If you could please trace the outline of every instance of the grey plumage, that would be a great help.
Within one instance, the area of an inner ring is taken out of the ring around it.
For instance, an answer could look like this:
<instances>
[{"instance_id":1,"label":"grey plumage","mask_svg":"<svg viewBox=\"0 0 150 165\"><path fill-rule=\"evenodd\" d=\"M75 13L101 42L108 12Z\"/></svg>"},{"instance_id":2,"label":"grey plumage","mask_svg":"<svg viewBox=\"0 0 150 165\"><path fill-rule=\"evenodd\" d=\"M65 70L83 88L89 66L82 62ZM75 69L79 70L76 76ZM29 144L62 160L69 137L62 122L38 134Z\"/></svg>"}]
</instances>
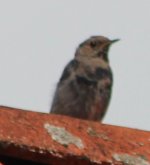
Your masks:
<instances>
[{"instance_id":1,"label":"grey plumage","mask_svg":"<svg viewBox=\"0 0 150 165\"><path fill-rule=\"evenodd\" d=\"M111 95L113 79L112 73L111 69L109 65L108 55L108 51L111 44L118 40L109 40L108 38L101 36L94 36L85 41L81 43L76 51L74 59L70 61L68 65L65 68L59 81L57 85L51 109L51 113L66 115L78 118L90 120L101 120L106 112L107 106L108 106Z\"/></svg>"}]
</instances>

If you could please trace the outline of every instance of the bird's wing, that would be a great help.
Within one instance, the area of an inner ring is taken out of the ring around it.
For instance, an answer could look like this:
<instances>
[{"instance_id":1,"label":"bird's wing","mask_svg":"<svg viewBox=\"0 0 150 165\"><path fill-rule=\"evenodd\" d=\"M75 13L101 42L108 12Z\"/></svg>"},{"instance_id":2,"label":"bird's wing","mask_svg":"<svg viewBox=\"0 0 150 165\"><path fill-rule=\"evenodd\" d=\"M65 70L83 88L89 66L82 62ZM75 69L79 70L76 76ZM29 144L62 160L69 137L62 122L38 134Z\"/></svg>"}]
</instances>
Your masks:
<instances>
[{"instance_id":1,"label":"bird's wing","mask_svg":"<svg viewBox=\"0 0 150 165\"><path fill-rule=\"evenodd\" d=\"M60 82L62 82L68 79L71 75L72 74L73 74L78 67L79 63L78 61L74 59L75 60L71 60L65 68L60 79Z\"/></svg>"}]
</instances>

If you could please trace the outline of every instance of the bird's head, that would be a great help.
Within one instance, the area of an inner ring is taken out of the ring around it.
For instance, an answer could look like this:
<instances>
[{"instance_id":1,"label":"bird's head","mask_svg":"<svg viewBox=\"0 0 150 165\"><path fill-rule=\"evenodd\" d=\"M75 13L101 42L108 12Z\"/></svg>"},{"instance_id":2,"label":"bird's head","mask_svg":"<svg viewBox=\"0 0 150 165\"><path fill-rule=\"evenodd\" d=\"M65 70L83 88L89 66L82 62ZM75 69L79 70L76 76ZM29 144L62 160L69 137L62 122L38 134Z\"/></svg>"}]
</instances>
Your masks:
<instances>
[{"instance_id":1,"label":"bird's head","mask_svg":"<svg viewBox=\"0 0 150 165\"><path fill-rule=\"evenodd\" d=\"M81 57L93 58L98 57L96 58L101 58L106 61L108 61L108 51L110 46L114 43L120 40L118 39L111 40L105 37L101 36L93 36L91 37L79 45L79 46L76 52L76 58Z\"/></svg>"}]
</instances>

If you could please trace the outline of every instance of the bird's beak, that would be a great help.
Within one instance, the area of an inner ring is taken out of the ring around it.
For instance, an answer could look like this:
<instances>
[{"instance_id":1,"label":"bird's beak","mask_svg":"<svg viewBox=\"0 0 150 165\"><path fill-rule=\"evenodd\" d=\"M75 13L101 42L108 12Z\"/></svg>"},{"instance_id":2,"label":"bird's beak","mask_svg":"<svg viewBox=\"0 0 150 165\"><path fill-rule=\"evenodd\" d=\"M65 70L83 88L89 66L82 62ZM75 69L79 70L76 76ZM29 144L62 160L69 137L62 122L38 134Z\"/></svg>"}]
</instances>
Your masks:
<instances>
[{"instance_id":1,"label":"bird's beak","mask_svg":"<svg viewBox=\"0 0 150 165\"><path fill-rule=\"evenodd\" d=\"M111 40L111 44L115 43L121 40L119 39L113 39L115 40Z\"/></svg>"}]
</instances>

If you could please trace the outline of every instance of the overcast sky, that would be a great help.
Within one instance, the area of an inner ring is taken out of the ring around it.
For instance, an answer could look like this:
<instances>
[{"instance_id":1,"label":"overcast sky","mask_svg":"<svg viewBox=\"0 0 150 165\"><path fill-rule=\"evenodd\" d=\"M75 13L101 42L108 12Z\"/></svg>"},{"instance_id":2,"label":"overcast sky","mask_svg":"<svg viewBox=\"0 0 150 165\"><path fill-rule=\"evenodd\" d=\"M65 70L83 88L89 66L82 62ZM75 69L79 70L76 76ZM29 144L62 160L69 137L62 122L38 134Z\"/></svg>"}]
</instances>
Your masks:
<instances>
[{"instance_id":1,"label":"overcast sky","mask_svg":"<svg viewBox=\"0 0 150 165\"><path fill-rule=\"evenodd\" d=\"M119 38L122 40L111 47L109 55L110 59L110 63L114 73L114 80L113 93L108 112L105 118L104 123L148 130L150 130L150 42L150 0L124 0L126 1L115 0L57 0L9 0L1 1L0 2L0 92L0 104L2 105L20 108L34 111L45 112L49 112L51 103L57 82L65 65L73 58L75 50L79 43L93 35L103 35L112 39Z\"/></svg>"}]
</instances>

